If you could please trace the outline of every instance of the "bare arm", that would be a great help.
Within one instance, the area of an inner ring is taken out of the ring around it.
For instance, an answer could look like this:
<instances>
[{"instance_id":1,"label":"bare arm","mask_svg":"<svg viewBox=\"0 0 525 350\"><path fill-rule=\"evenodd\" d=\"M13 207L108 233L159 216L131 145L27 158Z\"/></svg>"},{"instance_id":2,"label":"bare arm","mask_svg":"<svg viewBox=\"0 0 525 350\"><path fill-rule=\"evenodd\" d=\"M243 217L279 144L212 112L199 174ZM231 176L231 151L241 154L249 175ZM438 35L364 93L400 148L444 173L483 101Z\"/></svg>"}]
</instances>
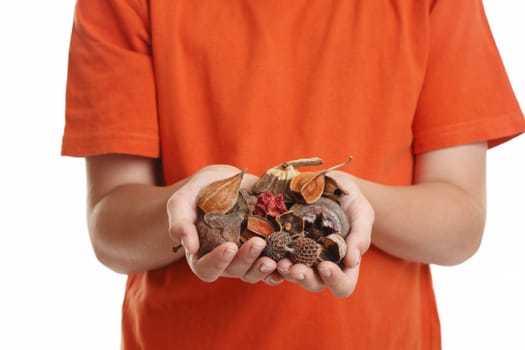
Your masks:
<instances>
[{"instance_id":1,"label":"bare arm","mask_svg":"<svg viewBox=\"0 0 525 350\"><path fill-rule=\"evenodd\" d=\"M163 267L185 256L185 249L179 249L175 255L171 248L180 244L180 232L191 231L193 240L187 240L187 246L198 249L194 224L196 217L195 197L202 187L211 182L237 173L239 169L225 165L214 165L203 168L191 176L170 186L158 186L156 160L124 155L105 155L87 158L88 199L88 220L90 236L96 256L103 264L120 273L130 273ZM208 256L198 260L192 255L188 264L202 280L212 281L220 276L212 271L221 271L222 275L240 278L247 282L255 283L265 278L275 270L277 264L268 258L257 259L265 246L264 239L252 238L239 249L233 244L224 244L217 248ZM254 176L246 174L243 180L243 186L250 186L255 180Z\"/></svg>"},{"instance_id":2,"label":"bare arm","mask_svg":"<svg viewBox=\"0 0 525 350\"><path fill-rule=\"evenodd\" d=\"M419 155L415 161L414 186L385 186L354 178L357 183L374 208L376 219L371 242L377 247L392 255L408 260L443 265L452 265L460 263L475 253L480 244L484 228L486 209L486 177L485 172L487 143L480 143L443 149ZM339 181L351 181L346 174L337 174Z\"/></svg>"},{"instance_id":3,"label":"bare arm","mask_svg":"<svg viewBox=\"0 0 525 350\"><path fill-rule=\"evenodd\" d=\"M182 257L182 253L174 254L169 248L177 243L171 240L168 234L168 219L166 209L166 203L171 195L180 187L182 183L178 183L168 187L157 186L157 172L155 160L146 158L122 155L103 155L87 158L86 162L88 190L88 221L90 236L96 256L105 265L118 272L127 273L156 268L170 263Z\"/></svg>"},{"instance_id":4,"label":"bare arm","mask_svg":"<svg viewBox=\"0 0 525 350\"><path fill-rule=\"evenodd\" d=\"M88 214L90 233L95 251L99 260L114 270L127 273L161 267L181 258L185 253L191 267L200 278L210 282L221 276L237 277L253 283L273 275L273 285L281 278L274 270L276 265L271 261L255 258L264 246L264 242L254 240L238 249L226 243L198 261L194 254L198 247L194 225L193 197L200 186L233 173L234 169L222 168L199 172L191 178L168 187L157 187L155 161L138 157L109 155L89 158L87 162L89 191ZM372 242L377 247L392 255L409 260L446 265L457 264L471 256L478 248L482 235L485 217L485 165L486 143L449 148L427 153L416 157L415 184L411 186L386 186L358 179L346 173L337 171L331 174L344 187L355 193L347 204L349 212L364 211L362 228L350 236L350 247L359 247L359 253L363 255L368 247L370 223L375 220ZM281 262L279 271L285 279L299 284L305 289L315 291L328 287L338 296L348 296L356 286L358 269L356 253L352 251L346 259L347 267L343 272L327 261L319 268L329 274L321 276L303 265L288 266L286 261ZM186 239L186 249L174 255L170 249L175 243L168 236L169 229L173 237ZM374 210L367 210L369 200Z\"/></svg>"}]
</instances>

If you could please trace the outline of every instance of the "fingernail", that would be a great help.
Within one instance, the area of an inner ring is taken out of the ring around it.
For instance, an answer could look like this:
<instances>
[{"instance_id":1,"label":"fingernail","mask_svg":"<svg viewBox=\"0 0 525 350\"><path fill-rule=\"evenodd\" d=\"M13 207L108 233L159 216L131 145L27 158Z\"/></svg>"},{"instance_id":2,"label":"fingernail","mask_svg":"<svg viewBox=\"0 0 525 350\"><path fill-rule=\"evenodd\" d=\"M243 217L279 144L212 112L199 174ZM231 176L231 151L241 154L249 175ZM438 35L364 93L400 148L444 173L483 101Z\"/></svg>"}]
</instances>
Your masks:
<instances>
[{"instance_id":1,"label":"fingernail","mask_svg":"<svg viewBox=\"0 0 525 350\"><path fill-rule=\"evenodd\" d=\"M235 250L231 249L225 249L223 253L223 256L224 260L228 261L232 259L236 252Z\"/></svg>"},{"instance_id":2,"label":"fingernail","mask_svg":"<svg viewBox=\"0 0 525 350\"><path fill-rule=\"evenodd\" d=\"M272 271L272 267L268 265L265 264L261 264L259 268L260 272L266 273Z\"/></svg>"},{"instance_id":3,"label":"fingernail","mask_svg":"<svg viewBox=\"0 0 525 350\"><path fill-rule=\"evenodd\" d=\"M278 266L278 271L283 274L288 274L289 272L289 266L280 266L279 268Z\"/></svg>"},{"instance_id":4,"label":"fingernail","mask_svg":"<svg viewBox=\"0 0 525 350\"><path fill-rule=\"evenodd\" d=\"M295 275L291 276L296 280L297 280L301 281L304 280L305 277L304 274L297 274L299 275Z\"/></svg>"},{"instance_id":5,"label":"fingernail","mask_svg":"<svg viewBox=\"0 0 525 350\"><path fill-rule=\"evenodd\" d=\"M251 257L258 257L261 253L261 252L264 247L256 246L252 246L249 251L250 258Z\"/></svg>"},{"instance_id":6,"label":"fingernail","mask_svg":"<svg viewBox=\"0 0 525 350\"><path fill-rule=\"evenodd\" d=\"M267 284L273 285L277 285L277 284L281 283L282 280L280 279L278 279L273 276L270 276L265 279L265 280Z\"/></svg>"}]
</instances>

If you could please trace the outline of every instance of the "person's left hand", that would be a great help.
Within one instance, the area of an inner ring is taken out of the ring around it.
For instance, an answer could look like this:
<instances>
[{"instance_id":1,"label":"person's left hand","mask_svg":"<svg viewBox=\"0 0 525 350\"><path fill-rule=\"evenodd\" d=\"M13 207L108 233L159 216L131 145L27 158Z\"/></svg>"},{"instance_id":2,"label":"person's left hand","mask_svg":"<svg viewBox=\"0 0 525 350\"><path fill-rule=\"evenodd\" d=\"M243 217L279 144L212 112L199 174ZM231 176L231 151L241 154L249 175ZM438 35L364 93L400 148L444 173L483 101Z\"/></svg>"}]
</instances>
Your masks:
<instances>
[{"instance_id":1,"label":"person's left hand","mask_svg":"<svg viewBox=\"0 0 525 350\"><path fill-rule=\"evenodd\" d=\"M354 292L358 280L361 257L368 249L371 243L371 235L374 218L374 210L357 186L350 175L337 171L329 174L349 193L341 198L341 205L350 219L352 229L346 239L347 253L343 260L343 269L333 262L322 261L315 270L303 264L294 264L288 259L280 260L277 265L279 274L286 280L297 284L309 291L316 292L328 287L334 296L342 298L347 297ZM279 277L273 276L274 281Z\"/></svg>"}]
</instances>

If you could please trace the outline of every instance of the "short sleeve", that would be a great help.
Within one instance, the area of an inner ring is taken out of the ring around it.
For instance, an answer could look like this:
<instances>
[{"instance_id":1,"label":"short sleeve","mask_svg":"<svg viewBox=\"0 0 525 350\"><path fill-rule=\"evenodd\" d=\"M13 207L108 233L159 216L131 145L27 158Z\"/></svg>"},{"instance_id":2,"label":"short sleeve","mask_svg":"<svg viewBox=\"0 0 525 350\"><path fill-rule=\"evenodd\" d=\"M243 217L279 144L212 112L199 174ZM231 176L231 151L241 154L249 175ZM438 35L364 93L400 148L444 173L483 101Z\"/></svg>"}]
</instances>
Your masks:
<instances>
[{"instance_id":1,"label":"short sleeve","mask_svg":"<svg viewBox=\"0 0 525 350\"><path fill-rule=\"evenodd\" d=\"M119 153L139 155L149 157L159 157L159 143L155 84L152 63L147 7L138 0L77 0L70 45L66 97L65 127L62 142L62 155L83 156L108 153Z\"/></svg>"},{"instance_id":2,"label":"short sleeve","mask_svg":"<svg viewBox=\"0 0 525 350\"><path fill-rule=\"evenodd\" d=\"M490 29L481 0L436 0L430 12L428 60L425 77L413 123L414 153L420 153L436 149L486 140L491 148L525 131L525 122L522 112L514 94Z\"/></svg>"}]
</instances>

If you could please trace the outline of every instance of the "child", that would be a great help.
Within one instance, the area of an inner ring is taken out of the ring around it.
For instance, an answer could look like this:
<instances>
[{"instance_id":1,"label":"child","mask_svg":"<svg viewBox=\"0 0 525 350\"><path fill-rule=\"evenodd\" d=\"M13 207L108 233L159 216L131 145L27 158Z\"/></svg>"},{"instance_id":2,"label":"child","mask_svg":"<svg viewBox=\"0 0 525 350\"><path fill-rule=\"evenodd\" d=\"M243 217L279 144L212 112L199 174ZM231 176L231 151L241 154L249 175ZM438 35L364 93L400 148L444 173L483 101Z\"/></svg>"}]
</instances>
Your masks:
<instances>
[{"instance_id":1,"label":"child","mask_svg":"<svg viewBox=\"0 0 525 350\"><path fill-rule=\"evenodd\" d=\"M440 329L428 264L453 265L468 259L479 247L485 219L485 151L525 131L525 123L490 33L481 0L360 1L246 0L197 2L181 0L78 0L71 43L63 155L86 157L88 192L88 225L95 253L101 262L116 271L129 275L123 309L123 349L249 348L254 349L440 349ZM194 223L196 217L195 196L206 184L249 168L242 185L248 189L267 168L291 159L320 156L328 166L353 156L351 166L330 173L349 194L341 202L352 223L343 269L325 261L315 270L285 259L278 262L259 256L266 242L255 237L240 247L227 242L201 258L196 255L199 244ZM180 242L185 247L174 254L170 248Z\"/></svg>"}]
</instances>

